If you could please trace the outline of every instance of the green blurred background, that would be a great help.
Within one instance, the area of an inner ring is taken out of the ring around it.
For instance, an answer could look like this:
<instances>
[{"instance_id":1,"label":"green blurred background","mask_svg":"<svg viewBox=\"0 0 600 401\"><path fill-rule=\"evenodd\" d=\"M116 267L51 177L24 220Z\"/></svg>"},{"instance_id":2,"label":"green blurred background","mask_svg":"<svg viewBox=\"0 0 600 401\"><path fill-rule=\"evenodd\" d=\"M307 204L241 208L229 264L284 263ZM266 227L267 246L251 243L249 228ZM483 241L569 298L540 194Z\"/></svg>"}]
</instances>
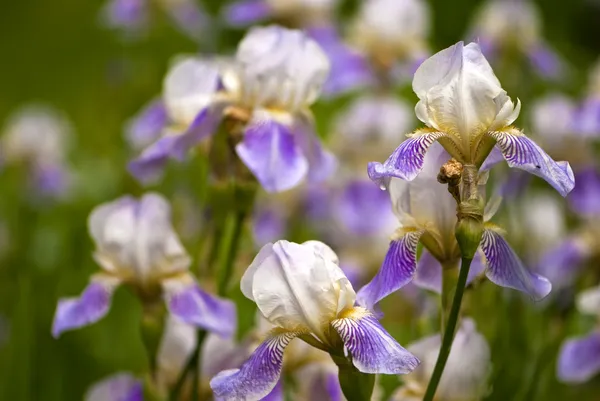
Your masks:
<instances>
[{"instance_id":1,"label":"green blurred background","mask_svg":"<svg viewBox=\"0 0 600 401\"><path fill-rule=\"evenodd\" d=\"M160 91L162 79L170 58L177 53L192 53L200 50L230 52L244 32L217 28L210 31L200 47L175 30L161 11L153 13L153 28L148 37L138 42L123 42L116 33L100 27L97 17L103 2L75 0L4 1L0 18L0 121L22 104L33 101L48 103L64 111L73 123L77 134L69 156L80 184L72 201L57 204L33 198L25 189L23 171L8 168L0 174L0 220L6 224L9 245L0 262L0 400L36 400L61 401L80 400L90 384L111 373L126 370L140 373L147 364L138 331L140 308L133 296L125 290L117 291L110 314L99 323L54 340L50 334L51 321L58 297L79 294L91 273L97 269L91 258L92 244L87 233L86 218L95 205L126 193L138 195L144 190L126 173L125 166L130 154L123 138L123 123ZM572 389L556 383L553 373L557 342L543 343L553 326L546 310L528 304L517 296L506 298L498 288L485 285L482 301L470 306L474 315L488 316L490 323L480 328L492 345L495 370L491 400L557 400L600 399L600 385L597 381ZM588 67L600 53L600 4L591 0L539 0L546 38L572 65L572 81L559 83L559 88L576 95L586 80ZM479 0L434 0L431 44L434 52L462 39ZM181 168L157 189L169 196L182 187L200 185L194 175ZM389 325L403 343L416 338L399 323ZM329 104L316 109L319 125L327 127ZM214 15L227 2L205 0L204 5ZM344 12L351 11L357 2L344 2ZM249 309L242 318L251 322L253 312ZM185 243L192 254L193 240Z\"/></svg>"}]
</instances>

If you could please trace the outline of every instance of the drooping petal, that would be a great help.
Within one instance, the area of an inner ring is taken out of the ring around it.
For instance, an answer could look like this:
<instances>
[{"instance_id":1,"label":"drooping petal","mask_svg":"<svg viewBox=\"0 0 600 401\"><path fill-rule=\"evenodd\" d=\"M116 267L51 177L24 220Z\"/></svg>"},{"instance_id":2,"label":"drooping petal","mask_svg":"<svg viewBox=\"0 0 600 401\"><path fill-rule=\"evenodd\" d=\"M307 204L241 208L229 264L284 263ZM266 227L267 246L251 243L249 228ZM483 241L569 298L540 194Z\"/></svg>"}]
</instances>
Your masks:
<instances>
[{"instance_id":1,"label":"drooping petal","mask_svg":"<svg viewBox=\"0 0 600 401\"><path fill-rule=\"evenodd\" d=\"M380 185L380 187L385 188L392 177L400 178L409 181L413 180L423 168L426 153L430 146L437 140L445 136L443 132L417 132L405 140L391 155L384 163L372 162L368 163L368 172L370 179Z\"/></svg>"},{"instance_id":2,"label":"drooping petal","mask_svg":"<svg viewBox=\"0 0 600 401\"><path fill-rule=\"evenodd\" d=\"M321 141L317 136L314 130L313 123L303 119L294 127L293 134L297 144L300 148L304 156L307 160L309 164L309 168L307 177L310 182L321 182L330 177L337 167L337 161L334 155L330 152L323 148Z\"/></svg>"},{"instance_id":3,"label":"drooping petal","mask_svg":"<svg viewBox=\"0 0 600 401\"><path fill-rule=\"evenodd\" d=\"M515 289L527 293L535 300L540 300L547 296L551 290L552 286L548 279L535 273L529 272L501 234L491 229L486 229L483 235L481 245L481 250L485 256L487 265L486 276L493 282L498 285Z\"/></svg>"},{"instance_id":4,"label":"drooping petal","mask_svg":"<svg viewBox=\"0 0 600 401\"><path fill-rule=\"evenodd\" d=\"M137 379L129 373L118 373L107 378L93 385L87 392L84 398L85 401L143 401L143 389L141 380Z\"/></svg>"},{"instance_id":5,"label":"drooping petal","mask_svg":"<svg viewBox=\"0 0 600 401\"><path fill-rule=\"evenodd\" d=\"M418 243L423 231L412 231L406 233L402 238L390 241L390 246L380 269L376 275L370 282L360 289L357 295L357 303L372 311L376 303L388 295L404 286L412 280L415 274L417 267L416 255Z\"/></svg>"},{"instance_id":6,"label":"drooping petal","mask_svg":"<svg viewBox=\"0 0 600 401\"><path fill-rule=\"evenodd\" d=\"M223 14L225 19L228 24L234 27L245 27L265 19L268 18L271 13L270 8L265 0L243 0L232 3L226 6Z\"/></svg>"},{"instance_id":7,"label":"drooping petal","mask_svg":"<svg viewBox=\"0 0 600 401\"><path fill-rule=\"evenodd\" d=\"M236 146L236 150L239 157L254 174L265 190L269 192L278 192L290 189L298 184L306 175L309 169L309 163L297 144L291 131L283 125L271 120L265 120L250 125L246 130L243 141Z\"/></svg>"},{"instance_id":8,"label":"drooping petal","mask_svg":"<svg viewBox=\"0 0 600 401\"><path fill-rule=\"evenodd\" d=\"M165 294L165 300L170 313L185 322L205 329L209 331L214 332L224 337L230 337L234 335L237 327L237 318L235 304L229 300L217 297L204 291L188 276L183 279L179 278L168 279L162 282Z\"/></svg>"},{"instance_id":9,"label":"drooping petal","mask_svg":"<svg viewBox=\"0 0 600 401\"><path fill-rule=\"evenodd\" d=\"M413 282L416 285L421 288L439 293L441 293L442 287L442 279L443 269L440 263L430 252L424 249L418 261L416 271Z\"/></svg>"},{"instance_id":10,"label":"drooping petal","mask_svg":"<svg viewBox=\"0 0 600 401\"><path fill-rule=\"evenodd\" d=\"M59 300L55 314L52 329L52 334L56 339L65 331L76 329L95 323L106 315L110 307L113 291L119 283L118 279L101 275L97 275L85 289L79 298L64 298Z\"/></svg>"},{"instance_id":11,"label":"drooping petal","mask_svg":"<svg viewBox=\"0 0 600 401\"><path fill-rule=\"evenodd\" d=\"M259 400L269 394L277 384L281 373L284 349L299 333L274 330L267 338L254 352L249 359L240 368L222 371L209 382L217 401L234 401L241 400L252 401Z\"/></svg>"},{"instance_id":12,"label":"drooping petal","mask_svg":"<svg viewBox=\"0 0 600 401\"><path fill-rule=\"evenodd\" d=\"M519 168L544 179L552 186L564 197L574 188L575 184L573 172L568 162L556 162L549 157L538 145L517 130L511 130L509 131L500 131L488 132L488 134L497 141L497 145L501 150L504 157L510 167Z\"/></svg>"},{"instance_id":13,"label":"drooping petal","mask_svg":"<svg viewBox=\"0 0 600 401\"><path fill-rule=\"evenodd\" d=\"M587 381L600 372L600 332L593 332L587 336L568 340L563 345L560 351L557 366L557 376L561 381L571 383L582 383Z\"/></svg>"},{"instance_id":14,"label":"drooping petal","mask_svg":"<svg viewBox=\"0 0 600 401\"><path fill-rule=\"evenodd\" d=\"M165 106L161 99L154 99L148 104L126 124L125 133L127 140L132 148L136 150L140 150L158 139L168 122L168 118Z\"/></svg>"},{"instance_id":15,"label":"drooping petal","mask_svg":"<svg viewBox=\"0 0 600 401\"><path fill-rule=\"evenodd\" d=\"M576 171L575 178L577 184L573 190L569 195L567 199L572 209L576 212L584 216L595 216L600 215L600 171L594 166L592 166Z\"/></svg>"},{"instance_id":16,"label":"drooping petal","mask_svg":"<svg viewBox=\"0 0 600 401\"><path fill-rule=\"evenodd\" d=\"M372 314L363 308L354 308L342 315L342 317L331 322L332 327L337 331L344 343L346 353L351 356L353 365L361 372L372 374L407 374L414 370L420 363L416 357L406 350L386 331Z\"/></svg>"}]
</instances>

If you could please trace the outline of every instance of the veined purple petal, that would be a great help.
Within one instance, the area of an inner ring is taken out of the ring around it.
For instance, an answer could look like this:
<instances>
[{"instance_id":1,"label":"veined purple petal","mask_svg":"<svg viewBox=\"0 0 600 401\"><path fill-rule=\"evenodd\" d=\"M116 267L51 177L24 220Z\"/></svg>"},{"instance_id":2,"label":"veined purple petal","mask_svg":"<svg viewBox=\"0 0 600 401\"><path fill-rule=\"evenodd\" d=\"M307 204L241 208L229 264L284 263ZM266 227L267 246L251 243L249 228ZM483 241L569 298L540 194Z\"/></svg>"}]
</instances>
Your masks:
<instances>
[{"instance_id":1,"label":"veined purple petal","mask_svg":"<svg viewBox=\"0 0 600 401\"><path fill-rule=\"evenodd\" d=\"M545 78L556 78L560 77L564 69L564 67L560 59L556 53L548 47L542 44L540 44L529 50L528 55L529 59L534 68Z\"/></svg>"},{"instance_id":2,"label":"veined purple petal","mask_svg":"<svg viewBox=\"0 0 600 401\"><path fill-rule=\"evenodd\" d=\"M418 261L416 271L413 282L418 287L438 293L441 293L442 287L442 266L438 260L429 252L424 248L421 256Z\"/></svg>"},{"instance_id":3,"label":"veined purple petal","mask_svg":"<svg viewBox=\"0 0 600 401\"><path fill-rule=\"evenodd\" d=\"M576 212L584 216L600 216L600 172L597 167L591 166L576 172L575 177L578 184L569 195L567 199L572 209Z\"/></svg>"},{"instance_id":4,"label":"veined purple petal","mask_svg":"<svg viewBox=\"0 0 600 401\"><path fill-rule=\"evenodd\" d=\"M401 346L396 341L381 325L371 313L361 308L354 308L346 317L334 320L330 324L337 331L344 343L346 352L350 354L354 366L363 373L376 374L407 374L414 370L420 363L417 358Z\"/></svg>"},{"instance_id":5,"label":"veined purple petal","mask_svg":"<svg viewBox=\"0 0 600 401\"><path fill-rule=\"evenodd\" d=\"M406 233L402 238L390 241L390 246L380 269L376 276L357 293L357 303L372 311L376 303L388 295L404 286L412 280L417 268L416 254L418 243L423 231L413 231Z\"/></svg>"},{"instance_id":6,"label":"veined purple petal","mask_svg":"<svg viewBox=\"0 0 600 401\"><path fill-rule=\"evenodd\" d=\"M343 43L335 27L331 25L326 25L309 28L308 33L320 46L325 52L330 60L331 68L328 78L323 88L324 95L335 95L344 92L353 90L374 84L374 78L368 62L366 58L358 52L352 49Z\"/></svg>"},{"instance_id":7,"label":"veined purple petal","mask_svg":"<svg viewBox=\"0 0 600 401\"><path fill-rule=\"evenodd\" d=\"M257 348L251 356L240 368L222 371L211 380L210 385L217 401L232 401L243 400L250 401L259 400L269 394L277 384L281 373L284 349L299 333L275 331Z\"/></svg>"},{"instance_id":8,"label":"veined purple petal","mask_svg":"<svg viewBox=\"0 0 600 401\"><path fill-rule=\"evenodd\" d=\"M551 281L552 285L561 288L569 287L573 282L576 276L581 270L583 261L589 257L591 250L586 248L585 243L577 237L570 237L551 249L542 256L537 270Z\"/></svg>"},{"instance_id":9,"label":"veined purple petal","mask_svg":"<svg viewBox=\"0 0 600 401\"><path fill-rule=\"evenodd\" d=\"M181 285L176 282L177 278L164 282L166 302L170 313L185 322L205 329L218 334L223 337L230 337L234 335L237 325L237 320L235 304L229 300L217 297L202 290L196 283L192 283L185 285Z\"/></svg>"},{"instance_id":10,"label":"veined purple petal","mask_svg":"<svg viewBox=\"0 0 600 401\"><path fill-rule=\"evenodd\" d=\"M544 179L559 192L562 196L566 196L573 188L575 184L573 172L568 162L556 162L549 157L538 145L524 135L505 132L496 131L487 133L496 140L497 144L509 166L525 170Z\"/></svg>"},{"instance_id":11,"label":"veined purple petal","mask_svg":"<svg viewBox=\"0 0 600 401\"><path fill-rule=\"evenodd\" d=\"M550 293L552 286L548 279L537 274L528 271L503 237L498 233L487 228L482 236L481 249L486 259L487 265L486 276L494 283L501 286L511 288L527 293L535 300L541 300Z\"/></svg>"},{"instance_id":12,"label":"veined purple petal","mask_svg":"<svg viewBox=\"0 0 600 401\"><path fill-rule=\"evenodd\" d=\"M129 373L120 373L114 375L95 384L86 394L84 400L87 401L143 401L143 391L142 382Z\"/></svg>"},{"instance_id":13,"label":"veined purple petal","mask_svg":"<svg viewBox=\"0 0 600 401\"><path fill-rule=\"evenodd\" d=\"M242 0L226 6L224 13L224 20L230 25L234 27L245 27L265 19L269 17L271 13L271 9L270 8L265 0Z\"/></svg>"},{"instance_id":14,"label":"veined purple petal","mask_svg":"<svg viewBox=\"0 0 600 401\"><path fill-rule=\"evenodd\" d=\"M376 162L370 162L368 165L368 174L370 179L378 184L381 188L385 188L392 177L400 178L409 181L413 180L423 168L425 154L433 142L446 135L440 132L428 132L426 133L420 133L406 139L392 154L383 164Z\"/></svg>"},{"instance_id":15,"label":"veined purple petal","mask_svg":"<svg viewBox=\"0 0 600 401\"><path fill-rule=\"evenodd\" d=\"M164 104L161 99L155 99L147 105L136 115L128 122L125 129L125 133L127 140L132 148L136 150L140 150L153 142L159 138L167 124L168 118Z\"/></svg>"},{"instance_id":16,"label":"veined purple petal","mask_svg":"<svg viewBox=\"0 0 600 401\"><path fill-rule=\"evenodd\" d=\"M267 120L252 124L246 129L243 141L236 146L236 150L239 157L253 173L266 191L271 192L285 191L297 185L307 174L309 168L309 164L306 158L302 153L300 148L295 142L292 132L283 125L271 120Z\"/></svg>"},{"instance_id":17,"label":"veined purple petal","mask_svg":"<svg viewBox=\"0 0 600 401\"><path fill-rule=\"evenodd\" d=\"M568 340L563 345L560 351L557 367L557 375L560 380L564 382L575 383L581 383L587 381L600 372L600 332L593 332L587 336Z\"/></svg>"},{"instance_id":18,"label":"veined purple petal","mask_svg":"<svg viewBox=\"0 0 600 401\"><path fill-rule=\"evenodd\" d=\"M52 334L56 339L65 331L76 329L95 323L106 315L110 307L113 291L117 284L117 281L97 280L90 283L85 289L79 298L64 298L59 300L54 318L52 330Z\"/></svg>"}]
</instances>

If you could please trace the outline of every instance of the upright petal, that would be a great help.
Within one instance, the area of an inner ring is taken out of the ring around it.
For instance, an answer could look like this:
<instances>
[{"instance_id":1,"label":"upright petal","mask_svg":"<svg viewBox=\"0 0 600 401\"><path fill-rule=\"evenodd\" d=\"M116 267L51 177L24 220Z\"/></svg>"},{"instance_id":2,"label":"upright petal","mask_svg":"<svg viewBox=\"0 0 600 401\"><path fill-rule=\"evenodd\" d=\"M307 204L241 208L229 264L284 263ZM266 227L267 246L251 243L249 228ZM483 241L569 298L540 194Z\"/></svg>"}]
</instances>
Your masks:
<instances>
[{"instance_id":1,"label":"upright petal","mask_svg":"<svg viewBox=\"0 0 600 401\"><path fill-rule=\"evenodd\" d=\"M423 168L426 153L430 146L437 140L447 135L441 132L417 131L410 137L400 144L400 145L383 164L376 162L370 162L368 165L368 174L370 179L379 184L382 189L385 189L391 178L394 177L409 181L413 180Z\"/></svg>"},{"instance_id":2,"label":"upright petal","mask_svg":"<svg viewBox=\"0 0 600 401\"><path fill-rule=\"evenodd\" d=\"M594 332L586 336L567 340L563 345L560 351L557 366L557 376L561 381L571 383L582 383L587 381L600 372L600 332Z\"/></svg>"},{"instance_id":3,"label":"upright petal","mask_svg":"<svg viewBox=\"0 0 600 401\"><path fill-rule=\"evenodd\" d=\"M235 401L239 400L256 401L266 397L275 387L278 382L282 370L284 348L300 333L274 330L239 369L234 369L222 371L209 382L217 401Z\"/></svg>"},{"instance_id":4,"label":"upright petal","mask_svg":"<svg viewBox=\"0 0 600 401\"><path fill-rule=\"evenodd\" d=\"M175 278L164 280L162 284L165 292L165 300L170 313L185 322L205 329L218 334L223 337L230 337L234 335L237 327L237 320L235 304L229 300L217 297L202 290L193 280L189 275L182 278Z\"/></svg>"},{"instance_id":5,"label":"upright petal","mask_svg":"<svg viewBox=\"0 0 600 401\"><path fill-rule=\"evenodd\" d=\"M278 192L287 190L297 185L306 175L309 169L309 163L297 144L291 131L283 125L271 120L264 120L250 125L246 130L243 141L237 145L236 150L239 157L254 174L265 190L269 192Z\"/></svg>"},{"instance_id":6,"label":"upright petal","mask_svg":"<svg viewBox=\"0 0 600 401\"><path fill-rule=\"evenodd\" d=\"M372 314L363 308L354 308L344 313L340 318L331 322L332 327L337 331L344 343L346 355L351 357L353 365L361 372L372 374L407 374L414 370L420 363L417 358L398 344L390 334L386 331Z\"/></svg>"},{"instance_id":7,"label":"upright petal","mask_svg":"<svg viewBox=\"0 0 600 401\"><path fill-rule=\"evenodd\" d=\"M234 27L245 27L270 17L271 11L266 0L240 0L226 6L223 14L225 19L228 24Z\"/></svg>"},{"instance_id":8,"label":"upright petal","mask_svg":"<svg viewBox=\"0 0 600 401\"><path fill-rule=\"evenodd\" d=\"M102 275L98 275L92 279L90 284L85 289L79 298L64 298L59 300L55 314L52 329L52 334L56 339L65 331L76 329L95 323L106 315L110 307L113 291L119 283L118 279Z\"/></svg>"},{"instance_id":9,"label":"upright petal","mask_svg":"<svg viewBox=\"0 0 600 401\"><path fill-rule=\"evenodd\" d=\"M84 398L85 401L143 401L143 389L141 380L137 379L132 375L128 373L118 373L95 384L89 389Z\"/></svg>"},{"instance_id":10,"label":"upright petal","mask_svg":"<svg viewBox=\"0 0 600 401\"><path fill-rule=\"evenodd\" d=\"M376 276L357 293L357 303L371 310L382 299L393 292L401 288L413 279L417 266L416 256L418 243L423 231L409 231L401 238L390 241L390 246L380 269Z\"/></svg>"},{"instance_id":11,"label":"upright petal","mask_svg":"<svg viewBox=\"0 0 600 401\"><path fill-rule=\"evenodd\" d=\"M556 162L549 157L540 147L518 130L513 129L508 131L500 131L488 132L488 134L497 141L497 145L500 149L509 166L525 170L544 179L552 186L564 197L574 188L575 184L573 172L568 162Z\"/></svg>"},{"instance_id":12,"label":"upright petal","mask_svg":"<svg viewBox=\"0 0 600 401\"><path fill-rule=\"evenodd\" d=\"M491 229L486 229L483 235L481 245L481 250L485 256L487 265L486 276L493 282L498 285L515 289L527 293L535 300L540 300L547 296L551 290L552 286L548 279L532 272L528 271L503 237L497 232Z\"/></svg>"}]
</instances>

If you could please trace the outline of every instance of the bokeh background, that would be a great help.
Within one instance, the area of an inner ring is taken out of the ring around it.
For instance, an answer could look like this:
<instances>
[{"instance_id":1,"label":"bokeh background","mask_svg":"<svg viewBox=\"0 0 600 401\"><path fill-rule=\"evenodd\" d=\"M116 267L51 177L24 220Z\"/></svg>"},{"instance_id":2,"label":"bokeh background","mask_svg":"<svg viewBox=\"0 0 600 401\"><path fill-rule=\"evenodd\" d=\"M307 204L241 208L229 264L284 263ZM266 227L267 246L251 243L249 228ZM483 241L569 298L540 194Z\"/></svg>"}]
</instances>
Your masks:
<instances>
[{"instance_id":1,"label":"bokeh background","mask_svg":"<svg viewBox=\"0 0 600 401\"><path fill-rule=\"evenodd\" d=\"M38 196L27 184L25 169L13 166L0 169L0 400L80 401L90 384L115 371L142 372L147 363L138 329L140 308L134 296L124 289L117 291L109 316L91 327L68 333L56 340L49 335L57 298L79 293L96 267L91 256L93 245L87 233L87 216L94 206L127 193L139 195L145 190L126 172L125 165L132 154L123 137L123 124L161 89L162 79L172 56L181 53L210 52L231 53L244 32L219 25L217 14L227 1L204 0L204 8L216 18L199 44L180 34L160 11L154 12L152 29L141 41L126 40L98 24L102 1L58 0L5 1L0 14L0 122L24 103L43 102L62 110L71 122L75 133L70 144L69 157L77 184L68 199L57 201ZM489 400L597 400L600 395L600 379L575 387L559 384L554 375L557 349L565 335L582 332L594 322L577 316L564 323L559 317L572 309L572 305L548 308L533 305L519 294L509 294L494 285L483 284L478 301L467 305L474 317L483 316L485 323L478 326L492 346L494 369ZM521 98L527 114L527 101L552 89L580 98L587 79L587 71L600 54L600 2L592 0L539 0L546 40L569 62L569 73L564 80L553 84L538 83L530 88L508 87L509 95ZM154 188L174 200L180 233L195 208L199 228L203 219L194 202L202 202L202 166L192 163L171 167L166 180ZM431 0L433 19L430 45L434 52L463 39L480 0ZM430 329L408 314L386 324L403 344ZM315 109L320 132L326 133L333 111L346 100L319 103ZM240 300L242 328L254 320L252 305L243 302L234 288L231 295ZM195 234L182 237L192 256L201 254ZM339 12L342 19L357 7L357 1L344 1ZM240 258L240 266L252 257L252 245L248 239ZM398 313L398 301L385 302L384 309ZM416 98L408 88L401 93L411 102ZM190 196L178 203L177 198L182 191ZM522 73L519 68L499 74Z\"/></svg>"}]
</instances>

